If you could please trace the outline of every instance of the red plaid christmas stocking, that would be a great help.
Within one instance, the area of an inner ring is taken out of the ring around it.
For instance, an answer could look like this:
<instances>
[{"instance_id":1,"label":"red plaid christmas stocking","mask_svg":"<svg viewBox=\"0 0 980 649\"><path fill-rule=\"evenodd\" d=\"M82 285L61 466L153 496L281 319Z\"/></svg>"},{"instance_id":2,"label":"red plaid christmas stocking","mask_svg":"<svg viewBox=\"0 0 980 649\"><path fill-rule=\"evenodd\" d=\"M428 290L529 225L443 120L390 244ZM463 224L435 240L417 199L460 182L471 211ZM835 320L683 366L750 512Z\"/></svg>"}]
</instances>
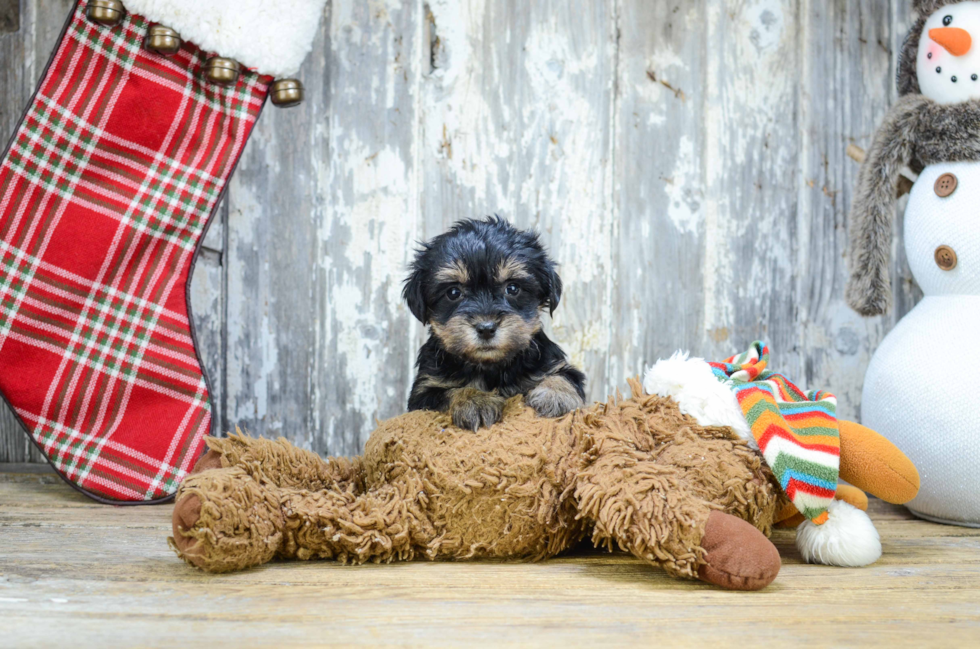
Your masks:
<instances>
[{"instance_id":1,"label":"red plaid christmas stocking","mask_svg":"<svg viewBox=\"0 0 980 649\"><path fill-rule=\"evenodd\" d=\"M0 164L0 390L38 447L65 479L92 498L110 502L157 502L171 496L199 456L212 421L208 386L197 351L188 310L188 280L199 244L269 92L273 77L243 69L237 83L224 88L208 80L204 71L211 54L224 46L247 65L250 33L226 33L201 27L197 0L133 0L125 17L115 25L101 24L86 17L86 5L99 0L82 0L76 5L36 93ZM143 42L152 23L132 5L144 5L153 18L179 31L200 32L198 46L186 41L173 57L147 51ZM258 46L254 66L274 74L299 64L305 51L284 53ZM299 0L312 8L313 28L292 36L310 44L324 0ZM238 11L261 7L261 0L235 0ZM220 0L203 13L229 8L229 0Z\"/></svg>"}]
</instances>

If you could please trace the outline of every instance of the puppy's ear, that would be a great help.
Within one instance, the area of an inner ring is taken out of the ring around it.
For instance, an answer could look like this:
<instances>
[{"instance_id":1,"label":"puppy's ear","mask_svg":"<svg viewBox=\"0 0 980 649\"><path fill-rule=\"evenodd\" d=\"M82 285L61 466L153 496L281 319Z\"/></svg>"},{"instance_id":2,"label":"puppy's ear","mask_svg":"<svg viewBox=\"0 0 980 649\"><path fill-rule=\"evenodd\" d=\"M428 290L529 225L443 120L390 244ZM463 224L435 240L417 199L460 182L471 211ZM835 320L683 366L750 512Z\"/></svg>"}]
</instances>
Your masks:
<instances>
[{"instance_id":1,"label":"puppy's ear","mask_svg":"<svg viewBox=\"0 0 980 649\"><path fill-rule=\"evenodd\" d=\"M549 263L547 275L548 279L548 292L547 305L549 309L549 314L553 315L554 310L558 307L562 293L563 287L562 281L554 265Z\"/></svg>"},{"instance_id":2,"label":"puppy's ear","mask_svg":"<svg viewBox=\"0 0 980 649\"><path fill-rule=\"evenodd\" d=\"M422 268L416 266L404 285L402 294L410 310L417 319L425 325L428 321L428 311L423 290L425 282L425 274Z\"/></svg>"}]
</instances>

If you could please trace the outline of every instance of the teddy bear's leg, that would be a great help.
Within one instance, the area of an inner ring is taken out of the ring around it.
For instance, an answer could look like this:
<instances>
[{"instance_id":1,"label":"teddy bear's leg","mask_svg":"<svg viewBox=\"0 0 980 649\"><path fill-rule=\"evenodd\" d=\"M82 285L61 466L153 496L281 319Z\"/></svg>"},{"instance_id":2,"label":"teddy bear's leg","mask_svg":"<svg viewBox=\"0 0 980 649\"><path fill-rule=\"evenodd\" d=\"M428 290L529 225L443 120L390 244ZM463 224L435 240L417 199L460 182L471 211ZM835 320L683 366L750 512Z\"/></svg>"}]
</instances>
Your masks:
<instances>
[{"instance_id":1,"label":"teddy bear's leg","mask_svg":"<svg viewBox=\"0 0 980 649\"><path fill-rule=\"evenodd\" d=\"M728 589L750 591L759 590L769 585L777 576L782 563L776 548L758 529L740 518L718 511L712 511L708 517L701 545L706 552L703 565L698 568L698 579Z\"/></svg>"},{"instance_id":2,"label":"teddy bear's leg","mask_svg":"<svg viewBox=\"0 0 980 649\"><path fill-rule=\"evenodd\" d=\"M366 492L350 481L319 489L280 487L249 475L243 466L206 471L188 478L180 489L174 511L172 546L184 560L209 572L227 572L260 565L276 557L305 559L330 558L352 563L379 562L413 558L418 550L430 551L435 532L416 496L422 488L418 481L404 475L394 482Z\"/></svg>"},{"instance_id":3,"label":"teddy bear's leg","mask_svg":"<svg viewBox=\"0 0 980 649\"><path fill-rule=\"evenodd\" d=\"M273 486L261 484L239 466L226 469L207 471L188 477L179 489L173 514L173 535L169 540L171 547L187 562L209 572L227 572L259 565L272 559L281 547L284 522L279 495Z\"/></svg>"},{"instance_id":4,"label":"teddy bear's leg","mask_svg":"<svg viewBox=\"0 0 980 649\"><path fill-rule=\"evenodd\" d=\"M353 482L360 488L362 481L362 471L358 458L329 458L325 460L315 453L297 448L284 440L272 440L252 437L239 433L223 438L207 437L208 452L200 458L191 471L191 475L217 468L240 467L257 480L283 487L314 489L326 489Z\"/></svg>"},{"instance_id":5,"label":"teddy bear's leg","mask_svg":"<svg viewBox=\"0 0 980 649\"><path fill-rule=\"evenodd\" d=\"M781 564L778 551L760 530L741 519L721 511L720 507L698 497L699 489L685 482L683 469L653 461L632 461L625 465L599 460L584 476L576 492L583 515L594 521L594 543L611 547L615 544L638 557L661 566L672 576L698 579L727 588L745 590L758 590L775 580Z\"/></svg>"},{"instance_id":6,"label":"teddy bear's leg","mask_svg":"<svg viewBox=\"0 0 980 649\"><path fill-rule=\"evenodd\" d=\"M358 564L369 562L383 563L398 560L412 560L419 552L434 558L436 533L418 498L423 486L409 476L401 476L396 482L382 484L364 493L342 490L291 492L284 494L282 505L285 521L283 541L280 555L288 558L307 559L320 558Z\"/></svg>"}]
</instances>

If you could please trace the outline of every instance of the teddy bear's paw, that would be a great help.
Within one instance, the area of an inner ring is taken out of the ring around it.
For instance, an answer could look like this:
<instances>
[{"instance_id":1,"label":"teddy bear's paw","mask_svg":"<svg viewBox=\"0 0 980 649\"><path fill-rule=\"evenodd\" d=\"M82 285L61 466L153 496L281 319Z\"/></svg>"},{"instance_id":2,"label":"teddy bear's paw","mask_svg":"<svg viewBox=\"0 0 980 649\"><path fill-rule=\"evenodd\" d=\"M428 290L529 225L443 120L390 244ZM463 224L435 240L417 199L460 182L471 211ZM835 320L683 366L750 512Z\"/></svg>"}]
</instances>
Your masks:
<instances>
[{"instance_id":1,"label":"teddy bear's paw","mask_svg":"<svg viewBox=\"0 0 980 649\"><path fill-rule=\"evenodd\" d=\"M201 513L201 500L195 493L184 498L177 500L173 513L172 522L173 533L172 542L180 556L193 565L200 567L202 554L199 539L185 534L187 530L193 529L199 520Z\"/></svg>"},{"instance_id":2,"label":"teddy bear's paw","mask_svg":"<svg viewBox=\"0 0 980 649\"><path fill-rule=\"evenodd\" d=\"M456 391L451 400L450 411L453 423L456 427L476 432L480 427L490 427L501 420L505 404L505 400L499 394L473 389L462 389Z\"/></svg>"},{"instance_id":3,"label":"teddy bear's paw","mask_svg":"<svg viewBox=\"0 0 980 649\"><path fill-rule=\"evenodd\" d=\"M777 549L758 529L740 518L714 510L709 516L701 544L706 551L705 564L699 569L698 576L702 581L728 589L746 591L761 590L773 582L778 574L781 566L781 560Z\"/></svg>"},{"instance_id":4,"label":"teddy bear's paw","mask_svg":"<svg viewBox=\"0 0 980 649\"><path fill-rule=\"evenodd\" d=\"M178 492L172 516L173 536L167 540L171 548L188 563L209 572L217 573L243 569L265 563L273 558L282 545L284 520L279 491L252 479L242 468L234 467L218 471L206 471L187 477Z\"/></svg>"},{"instance_id":5,"label":"teddy bear's paw","mask_svg":"<svg viewBox=\"0 0 980 649\"><path fill-rule=\"evenodd\" d=\"M209 449L206 454L200 457L195 464L190 473L192 475L200 473L207 470L222 468L222 454L213 449Z\"/></svg>"},{"instance_id":6,"label":"teddy bear's paw","mask_svg":"<svg viewBox=\"0 0 980 649\"><path fill-rule=\"evenodd\" d=\"M527 394L526 402L539 416L547 418L557 418L565 415L584 406L584 401L578 393L574 385L561 376L550 376L544 380L536 387Z\"/></svg>"}]
</instances>

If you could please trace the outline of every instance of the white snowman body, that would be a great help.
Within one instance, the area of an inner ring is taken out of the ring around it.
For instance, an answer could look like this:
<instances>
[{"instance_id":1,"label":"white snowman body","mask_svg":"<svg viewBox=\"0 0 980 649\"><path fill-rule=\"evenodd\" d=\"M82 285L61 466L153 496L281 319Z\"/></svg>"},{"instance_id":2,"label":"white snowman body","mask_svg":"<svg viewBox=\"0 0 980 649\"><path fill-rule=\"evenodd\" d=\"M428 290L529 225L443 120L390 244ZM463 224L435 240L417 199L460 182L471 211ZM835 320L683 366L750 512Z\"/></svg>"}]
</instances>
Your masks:
<instances>
[{"instance_id":1,"label":"white snowman body","mask_svg":"<svg viewBox=\"0 0 980 649\"><path fill-rule=\"evenodd\" d=\"M914 186L905 212L905 247L910 267L925 297L884 340L871 361L865 382L862 405L862 422L886 436L910 457L920 472L921 488L918 497L907 505L912 512L929 520L980 527L980 360L980 162L939 163L925 168ZM944 197L952 185L956 190Z\"/></svg>"}]
</instances>

